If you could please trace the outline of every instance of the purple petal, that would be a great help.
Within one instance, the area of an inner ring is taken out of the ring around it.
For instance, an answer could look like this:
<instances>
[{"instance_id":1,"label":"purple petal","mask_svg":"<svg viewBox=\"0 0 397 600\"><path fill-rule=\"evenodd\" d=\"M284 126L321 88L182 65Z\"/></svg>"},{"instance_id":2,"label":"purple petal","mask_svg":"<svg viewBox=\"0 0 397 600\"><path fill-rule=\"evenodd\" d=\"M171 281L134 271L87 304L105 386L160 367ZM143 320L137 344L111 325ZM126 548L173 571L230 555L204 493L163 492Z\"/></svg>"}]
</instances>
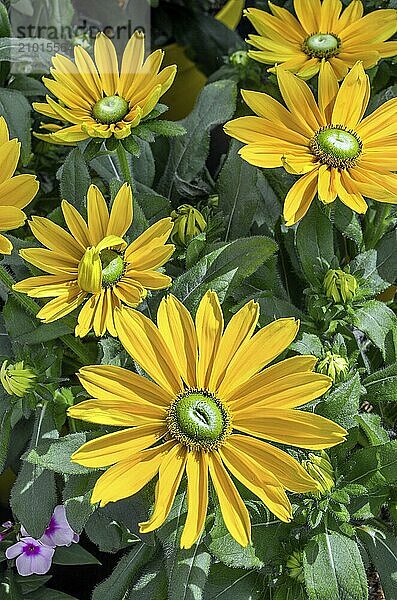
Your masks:
<instances>
[{"instance_id":1,"label":"purple petal","mask_svg":"<svg viewBox=\"0 0 397 600\"><path fill-rule=\"evenodd\" d=\"M58 505L55 509L53 515L49 524L43 535L39 540L41 543L51 547L60 546L69 546L74 540L75 533L68 523L66 516L66 511L64 505Z\"/></svg>"},{"instance_id":2,"label":"purple petal","mask_svg":"<svg viewBox=\"0 0 397 600\"><path fill-rule=\"evenodd\" d=\"M5 554L7 559L13 559L23 553L24 546L25 544L21 541L20 541L15 544L11 546L6 550Z\"/></svg>"},{"instance_id":3,"label":"purple petal","mask_svg":"<svg viewBox=\"0 0 397 600\"><path fill-rule=\"evenodd\" d=\"M74 533L73 539L73 543L79 543L80 537L80 535L76 533Z\"/></svg>"},{"instance_id":4,"label":"purple petal","mask_svg":"<svg viewBox=\"0 0 397 600\"><path fill-rule=\"evenodd\" d=\"M34 573L33 566L33 556L28 556L24 554L21 554L16 560L16 565L18 573L22 576L29 576L33 574Z\"/></svg>"},{"instance_id":5,"label":"purple petal","mask_svg":"<svg viewBox=\"0 0 397 600\"><path fill-rule=\"evenodd\" d=\"M29 534L26 530L23 525L21 525L20 532L21 537L29 537Z\"/></svg>"},{"instance_id":6,"label":"purple petal","mask_svg":"<svg viewBox=\"0 0 397 600\"><path fill-rule=\"evenodd\" d=\"M30 541L28 543L24 543L23 553L16 559L16 566L19 574L23 576L28 576L34 574L41 575L46 573L50 570L54 553L54 549L43 545L34 540L35 544ZM32 540L32 538L24 538L27 540Z\"/></svg>"}]
</instances>

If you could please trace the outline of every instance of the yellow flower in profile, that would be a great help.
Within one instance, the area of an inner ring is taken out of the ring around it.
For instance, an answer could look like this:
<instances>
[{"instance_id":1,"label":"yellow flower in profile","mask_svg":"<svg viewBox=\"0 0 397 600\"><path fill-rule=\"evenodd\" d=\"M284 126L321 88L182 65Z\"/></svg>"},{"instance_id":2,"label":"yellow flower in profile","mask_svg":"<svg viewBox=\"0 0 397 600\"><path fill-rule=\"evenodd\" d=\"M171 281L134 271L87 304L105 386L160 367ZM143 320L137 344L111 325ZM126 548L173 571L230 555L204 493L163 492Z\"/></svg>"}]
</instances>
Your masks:
<instances>
[{"instance_id":1,"label":"yellow flower in profile","mask_svg":"<svg viewBox=\"0 0 397 600\"><path fill-rule=\"evenodd\" d=\"M0 231L3 232L16 229L23 225L26 219L26 214L21 210L26 207L37 194L39 187L39 183L34 175L26 174L14 176L20 157L20 142L16 139L10 140L8 127L4 118L0 116L0 227ZM7 238L0 234L0 253L5 254L11 254L13 246Z\"/></svg>"},{"instance_id":2,"label":"yellow flower in profile","mask_svg":"<svg viewBox=\"0 0 397 600\"><path fill-rule=\"evenodd\" d=\"M114 309L124 304L134 307L138 306L147 295L147 290L164 289L170 285L171 279L167 275L157 272L158 268L164 265L174 251L174 246L166 243L173 226L171 218L164 218L150 227L128 246L123 237L131 225L133 217L131 188L125 183L114 200L110 214L105 199L97 187L93 185L89 188L87 199L88 223L68 201L62 201L62 212L70 233L48 219L34 216L29 224L34 235L47 249L34 248L21 250L20 254L26 261L50 275L29 278L14 285L15 290L36 298L53 298L36 315L45 323L52 322L65 316L84 303L79 315L76 336L84 337L92 328L97 336L102 336L108 331L112 336L117 336L114 324Z\"/></svg>"},{"instance_id":3,"label":"yellow flower in profile","mask_svg":"<svg viewBox=\"0 0 397 600\"><path fill-rule=\"evenodd\" d=\"M342 442L347 431L332 422L311 412L292 410L324 394L333 382L326 376L312 372L317 359L312 356L295 356L262 370L289 346L298 332L299 324L294 318L278 319L254 334L259 316L259 305L251 300L235 314L225 328L222 312L216 292L208 291L198 307L195 323L184 305L172 295L163 299L158 310L157 326L139 311L124 308L115 312L115 323L119 338L126 350L148 375L150 379L118 367L108 366L89 366L80 370L79 379L92 398L69 409L69 416L91 422L128 428L87 442L72 457L72 461L93 468L111 467L97 480L90 502L104 505L135 494L158 474L154 511L149 520L140 524L141 533L147 533L161 526L169 513L183 475L187 475L187 517L180 543L183 548L190 548L202 533L207 513L209 476L216 492L225 523L232 536L244 547L251 542L251 527L248 511L233 482L232 476L254 494L281 520L287 522L292 518L291 504L284 490L303 492L317 490L317 484L293 457L263 440L310 449L328 448Z\"/></svg>"},{"instance_id":4,"label":"yellow flower in profile","mask_svg":"<svg viewBox=\"0 0 397 600\"><path fill-rule=\"evenodd\" d=\"M397 175L393 173L397 164L397 98L390 100L363 119L370 96L370 83L361 63L356 64L339 87L335 74L327 61L322 63L319 79L318 104L306 83L282 68L277 68L277 78L286 107L267 94L251 91L242 91L243 99L257 115L238 118L225 124L225 131L231 136L247 144L239 152L242 158L253 165L266 168L283 167L290 173L303 176L292 186L285 199L284 215L287 225L293 225L305 215L316 193L324 204L332 203L337 198L357 213L366 213L367 205L363 196L382 202L397 203Z\"/></svg>"},{"instance_id":5,"label":"yellow flower in profile","mask_svg":"<svg viewBox=\"0 0 397 600\"><path fill-rule=\"evenodd\" d=\"M48 89L60 102L56 102L48 95L45 103L34 103L35 110L48 117L63 121L72 125L60 128L52 125L42 126L52 133L35 135L50 143L71 145L88 138L109 138L113 136L118 139L128 137L139 123L152 112L161 97L171 86L176 74L176 65L169 66L160 71L164 55L163 50L156 50L144 61L145 42L143 32L136 31L126 46L120 68L115 48L111 40L101 33L96 38L94 50L95 62L84 48L77 46L74 51L75 62L59 54L52 59L53 65L51 72L53 79L43 78L44 83Z\"/></svg>"},{"instance_id":6,"label":"yellow flower in profile","mask_svg":"<svg viewBox=\"0 0 397 600\"><path fill-rule=\"evenodd\" d=\"M321 61L326 60L330 65L338 80L344 79L348 71L358 60L362 61L365 69L375 66L380 59L397 55L397 41L387 41L397 30L397 10L393 9L376 10L363 17L364 10L363 3L358 0L354 0L342 11L343 6L341 0L294 0L295 17L286 9L269 2L270 14L251 7L244 12L260 35L250 35L247 42L257 49L249 52L250 57L262 63L273 65L277 64L305 79L309 79L319 72Z\"/></svg>"}]
</instances>

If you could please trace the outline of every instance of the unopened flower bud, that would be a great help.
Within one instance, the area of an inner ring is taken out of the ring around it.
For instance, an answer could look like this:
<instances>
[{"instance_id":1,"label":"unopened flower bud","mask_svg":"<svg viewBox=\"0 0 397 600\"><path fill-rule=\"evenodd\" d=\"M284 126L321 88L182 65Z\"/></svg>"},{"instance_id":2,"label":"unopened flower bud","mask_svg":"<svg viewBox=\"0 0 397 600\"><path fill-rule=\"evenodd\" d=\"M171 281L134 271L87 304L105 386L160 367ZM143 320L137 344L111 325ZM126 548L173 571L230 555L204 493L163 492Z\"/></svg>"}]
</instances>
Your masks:
<instances>
[{"instance_id":1,"label":"unopened flower bud","mask_svg":"<svg viewBox=\"0 0 397 600\"><path fill-rule=\"evenodd\" d=\"M356 293L358 287L358 283L354 276L339 269L335 270L331 268L326 274L323 283L324 290L327 297L337 303L345 303L353 299Z\"/></svg>"},{"instance_id":2,"label":"unopened flower bud","mask_svg":"<svg viewBox=\"0 0 397 600\"><path fill-rule=\"evenodd\" d=\"M171 241L176 244L182 246L187 246L192 239L197 235L204 232L207 227L206 221L200 211L188 204L182 205L176 210L171 213L171 217L175 223L171 235Z\"/></svg>"},{"instance_id":3,"label":"unopened flower bud","mask_svg":"<svg viewBox=\"0 0 397 600\"><path fill-rule=\"evenodd\" d=\"M320 455L313 454L309 454L309 459L302 462L302 465L313 479L318 483L318 492L311 492L315 496L320 497L327 494L333 489L335 485L333 468L327 454L322 450Z\"/></svg>"},{"instance_id":4,"label":"unopened flower bud","mask_svg":"<svg viewBox=\"0 0 397 600\"><path fill-rule=\"evenodd\" d=\"M296 580L300 582L304 581L303 561L303 557L302 553L298 551L294 551L288 558L286 562L286 565L288 569L288 573L291 578Z\"/></svg>"},{"instance_id":5,"label":"unopened flower bud","mask_svg":"<svg viewBox=\"0 0 397 600\"><path fill-rule=\"evenodd\" d=\"M249 56L247 51L241 50L239 50L230 55L229 59L231 64L235 66L240 66L245 67L249 64L250 60Z\"/></svg>"},{"instance_id":6,"label":"unopened flower bud","mask_svg":"<svg viewBox=\"0 0 397 600\"><path fill-rule=\"evenodd\" d=\"M348 373L349 369L349 363L343 356L327 351L323 359L320 360L317 366L317 372L327 375L335 382L340 381Z\"/></svg>"},{"instance_id":7,"label":"unopened flower bud","mask_svg":"<svg viewBox=\"0 0 397 600\"><path fill-rule=\"evenodd\" d=\"M34 386L34 383L36 379L36 375L32 369L27 366L25 368L23 361L13 364L8 364L7 360L1 365L0 372L0 381L7 394L21 398L25 396Z\"/></svg>"}]
</instances>

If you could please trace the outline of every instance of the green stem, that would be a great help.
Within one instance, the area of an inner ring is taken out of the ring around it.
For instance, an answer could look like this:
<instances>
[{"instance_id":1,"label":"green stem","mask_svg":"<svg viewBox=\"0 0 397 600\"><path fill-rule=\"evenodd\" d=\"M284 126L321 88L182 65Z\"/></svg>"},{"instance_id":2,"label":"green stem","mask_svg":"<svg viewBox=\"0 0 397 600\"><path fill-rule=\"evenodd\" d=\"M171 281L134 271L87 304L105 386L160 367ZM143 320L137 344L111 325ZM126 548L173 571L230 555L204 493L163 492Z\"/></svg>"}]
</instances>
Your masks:
<instances>
[{"instance_id":1,"label":"green stem","mask_svg":"<svg viewBox=\"0 0 397 600\"><path fill-rule=\"evenodd\" d=\"M6 286L13 296L27 313L35 317L40 310L40 306L33 300L27 296L13 290L13 286L15 282L12 276L0 265L0 281ZM87 354L84 345L76 338L69 334L60 338L71 351L78 357L82 364L87 364Z\"/></svg>"},{"instance_id":2,"label":"green stem","mask_svg":"<svg viewBox=\"0 0 397 600\"><path fill-rule=\"evenodd\" d=\"M122 143L119 143L117 150L117 155L119 160L121 171L122 176L125 182L127 182L133 188L133 180L131 171L126 151Z\"/></svg>"},{"instance_id":3,"label":"green stem","mask_svg":"<svg viewBox=\"0 0 397 600\"><path fill-rule=\"evenodd\" d=\"M376 212L375 217L373 222L370 226L372 231L369 234L366 241L366 249L368 250L376 247L376 246L381 239L385 233L389 225L388 218L392 209L392 205L385 203L380 206L376 205Z\"/></svg>"}]
</instances>

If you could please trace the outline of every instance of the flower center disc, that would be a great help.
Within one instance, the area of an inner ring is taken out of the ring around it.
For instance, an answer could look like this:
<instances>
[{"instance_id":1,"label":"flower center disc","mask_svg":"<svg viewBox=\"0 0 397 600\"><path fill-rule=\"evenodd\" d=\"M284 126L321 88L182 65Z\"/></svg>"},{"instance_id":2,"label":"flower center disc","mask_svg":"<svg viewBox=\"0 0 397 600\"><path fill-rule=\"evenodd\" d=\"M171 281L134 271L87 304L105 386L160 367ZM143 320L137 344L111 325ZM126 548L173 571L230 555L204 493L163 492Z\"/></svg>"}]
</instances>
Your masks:
<instances>
[{"instance_id":1,"label":"flower center disc","mask_svg":"<svg viewBox=\"0 0 397 600\"><path fill-rule=\"evenodd\" d=\"M213 395L205 390L189 390L189 391L177 397L175 401L171 405L167 419L170 435L182 443L192 449L200 449L206 451L213 450L220 447L231 430L230 421L230 416L225 406Z\"/></svg>"},{"instance_id":2,"label":"flower center disc","mask_svg":"<svg viewBox=\"0 0 397 600\"><path fill-rule=\"evenodd\" d=\"M123 256L115 251L110 249L105 249L100 252L100 257L102 265L102 287L109 287L116 284L120 280L124 273L125 267L124 263Z\"/></svg>"},{"instance_id":3,"label":"flower center disc","mask_svg":"<svg viewBox=\"0 0 397 600\"><path fill-rule=\"evenodd\" d=\"M331 126L333 125L322 128L318 131L310 143L310 148L314 155L319 159L322 164L327 164L332 167L344 169L354 166L362 151L362 142L356 133L341 126Z\"/></svg>"},{"instance_id":4,"label":"flower center disc","mask_svg":"<svg viewBox=\"0 0 397 600\"><path fill-rule=\"evenodd\" d=\"M93 117L102 124L113 124L123 120L129 111L129 104L125 99L116 95L103 98L96 103L93 109Z\"/></svg>"},{"instance_id":5,"label":"flower center disc","mask_svg":"<svg viewBox=\"0 0 397 600\"><path fill-rule=\"evenodd\" d=\"M311 57L322 58L326 58L337 55L340 49L340 39L335 34L329 33L318 33L310 36L306 39L303 45L303 51Z\"/></svg>"}]
</instances>

